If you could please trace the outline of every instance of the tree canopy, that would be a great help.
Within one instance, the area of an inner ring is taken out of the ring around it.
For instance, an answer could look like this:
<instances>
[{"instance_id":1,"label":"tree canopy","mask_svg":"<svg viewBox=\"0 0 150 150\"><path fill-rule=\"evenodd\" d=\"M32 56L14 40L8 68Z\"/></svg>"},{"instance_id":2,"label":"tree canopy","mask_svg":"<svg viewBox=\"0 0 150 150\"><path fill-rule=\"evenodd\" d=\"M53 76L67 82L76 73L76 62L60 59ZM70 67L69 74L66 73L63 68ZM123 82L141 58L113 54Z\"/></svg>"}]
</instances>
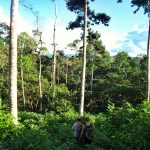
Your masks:
<instances>
[{"instance_id":1,"label":"tree canopy","mask_svg":"<svg viewBox=\"0 0 150 150\"><path fill-rule=\"evenodd\" d=\"M68 9L69 10L77 14L77 17L75 21L71 22L69 22L69 24L67 28L68 29L72 29L81 27L82 28L83 28L83 24L84 18L83 14L84 8L84 0L79 0L81 1L75 0L66 0L66 5ZM95 13L95 11L90 9L90 2L94 2L94 0L90 0L92 1L88 1L88 8L87 12L88 20L88 27L89 29L91 25L97 24L97 25L101 23L107 26L108 26L110 20L110 16L109 16L104 13Z\"/></svg>"}]
</instances>

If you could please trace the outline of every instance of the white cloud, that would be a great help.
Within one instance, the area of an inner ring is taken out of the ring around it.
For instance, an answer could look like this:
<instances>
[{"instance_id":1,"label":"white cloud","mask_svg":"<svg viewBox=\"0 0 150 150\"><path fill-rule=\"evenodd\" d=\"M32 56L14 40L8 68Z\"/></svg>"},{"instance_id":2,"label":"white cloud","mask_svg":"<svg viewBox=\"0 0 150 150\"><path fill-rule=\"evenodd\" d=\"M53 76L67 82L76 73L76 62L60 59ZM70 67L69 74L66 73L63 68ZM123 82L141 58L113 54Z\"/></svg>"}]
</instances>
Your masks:
<instances>
[{"instance_id":1,"label":"white cloud","mask_svg":"<svg viewBox=\"0 0 150 150\"><path fill-rule=\"evenodd\" d=\"M0 22L7 22L5 23L9 24L9 20L8 16L6 16L4 15L2 7L0 5Z\"/></svg>"},{"instance_id":2,"label":"white cloud","mask_svg":"<svg viewBox=\"0 0 150 150\"><path fill-rule=\"evenodd\" d=\"M146 54L147 40L147 34L148 30L146 26L140 26L136 24L135 24L131 30L127 33L123 32L115 31L109 28L105 28L102 31L100 27L94 29L101 33L101 38L106 48L110 53L111 55L115 55L120 51L126 51L128 52L130 56L136 56L139 54ZM66 54L75 54L75 51L73 51L68 48L66 48L68 44L72 42L76 39L79 39L82 31L80 29L70 30L66 30L66 27L61 25L64 24L59 19L56 26L56 37L57 49L60 50L64 50ZM45 44L51 54L53 51L53 46L51 45L53 42L53 30L54 22L53 20L49 20L43 27L41 30L43 32L43 36L42 37ZM18 34L21 32L28 32L31 36L32 34L32 30L36 28L32 25L26 20L21 16L18 16L18 25L17 30L18 28ZM3 11L2 7L0 5L0 22L5 22L9 24L9 17L4 14Z\"/></svg>"},{"instance_id":3,"label":"white cloud","mask_svg":"<svg viewBox=\"0 0 150 150\"><path fill-rule=\"evenodd\" d=\"M101 32L101 37L103 42L106 47L106 50L111 51L111 49L113 49L117 47L120 47L120 43L118 43L118 40L124 40L125 39L125 35L122 33L118 33L111 31L107 31L105 32Z\"/></svg>"},{"instance_id":4,"label":"white cloud","mask_svg":"<svg viewBox=\"0 0 150 150\"><path fill-rule=\"evenodd\" d=\"M73 42L75 39L79 39L80 37L81 30L80 29L72 30L66 30L66 27L61 26L61 22L59 19L58 22L56 26L56 43L58 44L57 47L58 50L65 50L65 53L68 54L75 54L75 52L66 47L69 43ZM43 37L42 35L43 41L44 41L46 46L50 51L51 54L53 50L53 48L51 44L53 43L53 32L54 22L53 20L49 20L42 29L40 29L43 33ZM26 20L21 16L19 14L18 16L17 33L20 34L22 32L26 32L31 35L32 35L32 31L33 29L35 30L37 28L32 25ZM0 22L6 22L9 26L10 19L9 17L4 15L2 8L1 6L0 9Z\"/></svg>"},{"instance_id":5,"label":"white cloud","mask_svg":"<svg viewBox=\"0 0 150 150\"><path fill-rule=\"evenodd\" d=\"M147 32L147 27L145 26L140 26L137 24L135 24L132 29L132 31L136 31L140 33L143 32Z\"/></svg>"},{"instance_id":6,"label":"white cloud","mask_svg":"<svg viewBox=\"0 0 150 150\"><path fill-rule=\"evenodd\" d=\"M79 39L80 37L81 30L80 29L70 30L66 30L66 27L62 26L61 27L61 22L58 22L58 25L56 25L56 43L58 44L57 47L58 50L65 50L66 55L67 54L71 54L76 53L68 48L66 48L68 44L73 42L75 39ZM50 50L50 52L51 54L53 50L53 46L51 45L53 42L53 33L54 23L51 19L45 26L43 30L43 39L46 45Z\"/></svg>"},{"instance_id":7,"label":"white cloud","mask_svg":"<svg viewBox=\"0 0 150 150\"><path fill-rule=\"evenodd\" d=\"M102 41L105 46L106 50L109 51L111 55L114 55L114 52L111 52L111 50L116 48L120 48L121 44L121 43L117 41L123 40L121 41L125 40L126 34L125 32L113 31L111 28L107 27L100 27L98 26L97 28L96 26L94 31L98 31L101 35L101 39Z\"/></svg>"},{"instance_id":8,"label":"white cloud","mask_svg":"<svg viewBox=\"0 0 150 150\"><path fill-rule=\"evenodd\" d=\"M116 55L118 52L122 51L126 51L131 56L136 56L140 54L146 54L147 40L148 29L147 26L143 25L139 25L135 24L132 28L128 30L128 32L121 30L115 31L108 27L108 28L101 27L97 27L96 30L98 30L100 34L101 32L101 37L102 41L106 48L106 50L108 50L112 56Z\"/></svg>"},{"instance_id":9,"label":"white cloud","mask_svg":"<svg viewBox=\"0 0 150 150\"><path fill-rule=\"evenodd\" d=\"M17 32L18 34L22 32L26 32L30 34L32 34L32 25L28 22L25 20L23 20L25 19L21 17L23 16L18 15L17 18L18 19L17 22L18 20L17 25ZM3 10L1 6L0 7L0 22L6 22L9 26L10 22L10 18L3 13Z\"/></svg>"},{"instance_id":10,"label":"white cloud","mask_svg":"<svg viewBox=\"0 0 150 150\"><path fill-rule=\"evenodd\" d=\"M147 47L147 41L141 41L139 44L142 49L146 49Z\"/></svg>"},{"instance_id":11,"label":"white cloud","mask_svg":"<svg viewBox=\"0 0 150 150\"><path fill-rule=\"evenodd\" d=\"M145 53L138 45L132 44L134 43L130 40L126 48L130 49L128 50L128 54L132 57L137 56L137 55ZM125 49L125 46L124 47Z\"/></svg>"},{"instance_id":12,"label":"white cloud","mask_svg":"<svg viewBox=\"0 0 150 150\"><path fill-rule=\"evenodd\" d=\"M33 26L28 22L25 20L23 20L25 19L21 17L23 16L18 15L18 19L17 30L18 34L22 32L26 32L31 35L32 35Z\"/></svg>"}]
</instances>

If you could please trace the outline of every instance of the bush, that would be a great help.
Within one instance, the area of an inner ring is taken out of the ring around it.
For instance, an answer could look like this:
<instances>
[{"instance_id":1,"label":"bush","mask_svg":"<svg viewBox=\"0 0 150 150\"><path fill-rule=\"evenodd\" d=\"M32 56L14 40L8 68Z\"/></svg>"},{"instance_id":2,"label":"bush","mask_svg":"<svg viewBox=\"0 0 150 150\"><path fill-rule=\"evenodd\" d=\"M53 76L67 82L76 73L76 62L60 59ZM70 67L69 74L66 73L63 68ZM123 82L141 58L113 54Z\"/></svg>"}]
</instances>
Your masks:
<instances>
[{"instance_id":1,"label":"bush","mask_svg":"<svg viewBox=\"0 0 150 150\"><path fill-rule=\"evenodd\" d=\"M63 150L61 149L70 150L74 150L78 149L87 150L105 150L109 149L122 150L129 150L133 149L142 150L149 150L150 148L150 103L146 101L134 108L130 103L125 103L121 108L110 105L106 113L101 113L97 115L85 114L85 116L88 116L95 125L94 140L92 144L81 147L75 143L72 130L72 126L78 114L73 111L57 114L52 112L41 115L35 113L27 112L23 112L19 113L20 117L21 117L19 126L17 127L14 126L11 121L11 117L8 113L0 111L0 135L1 133L0 142L0 149L4 150L8 149L15 150L31 150Z\"/></svg>"},{"instance_id":2,"label":"bush","mask_svg":"<svg viewBox=\"0 0 150 150\"><path fill-rule=\"evenodd\" d=\"M106 115L106 119L101 117L98 117L98 123L99 121L95 134L95 139L93 143L96 147L94 148L98 147L95 145L99 145L105 149L126 150L136 149L141 150L146 150L150 149L150 142L149 144L150 138L150 103L148 102L144 103L140 105L139 105L135 108L130 104L129 103L125 103L121 108L114 107L114 105L109 106L109 107L108 111Z\"/></svg>"},{"instance_id":3,"label":"bush","mask_svg":"<svg viewBox=\"0 0 150 150\"><path fill-rule=\"evenodd\" d=\"M16 128L14 124L12 122L12 118L10 114L7 113L9 112L3 111L1 109L0 114L0 136L1 134L0 139L0 143L6 143L12 140L13 140L14 136L14 135L16 132Z\"/></svg>"}]
</instances>

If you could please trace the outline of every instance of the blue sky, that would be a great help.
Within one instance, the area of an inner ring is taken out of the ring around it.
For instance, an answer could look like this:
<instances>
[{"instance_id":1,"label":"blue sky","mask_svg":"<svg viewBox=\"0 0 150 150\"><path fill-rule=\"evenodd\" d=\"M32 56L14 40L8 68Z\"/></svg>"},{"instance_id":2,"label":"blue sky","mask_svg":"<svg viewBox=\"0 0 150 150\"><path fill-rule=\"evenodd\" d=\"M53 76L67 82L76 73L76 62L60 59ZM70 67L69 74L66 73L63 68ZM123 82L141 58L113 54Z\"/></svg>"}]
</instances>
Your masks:
<instances>
[{"instance_id":1,"label":"blue sky","mask_svg":"<svg viewBox=\"0 0 150 150\"><path fill-rule=\"evenodd\" d=\"M120 4L115 3L118 0L94 0L96 1L91 3L91 8L95 10L95 12L104 12L111 17L110 23L108 27L101 25L93 27L93 30L97 30L101 34L101 38L108 51L113 55L120 51L127 51L131 56L135 56L139 54L145 54L146 52L147 35L148 29L148 17L143 14L142 8L137 14L133 14L133 11L137 8L130 7L130 0L124 0L124 3ZM66 9L65 2L64 0L57 0L57 10L58 16L56 32L56 39L58 43L58 49L63 49L70 43L75 39L80 37L81 30L79 29L72 31L66 31L65 29L69 21L73 21L76 15ZM40 27L43 33L43 39L45 42L47 47L51 48L50 43L52 43L52 38L54 19L54 6L51 0L25 0L32 4L35 10L39 11L40 19ZM19 5L19 21L18 32L24 31L24 30L30 33L35 27L35 18L30 11L23 7ZM4 21L9 22L9 18L10 0L4 0L0 2L0 21ZM73 52L66 48L66 53L73 53Z\"/></svg>"}]
</instances>

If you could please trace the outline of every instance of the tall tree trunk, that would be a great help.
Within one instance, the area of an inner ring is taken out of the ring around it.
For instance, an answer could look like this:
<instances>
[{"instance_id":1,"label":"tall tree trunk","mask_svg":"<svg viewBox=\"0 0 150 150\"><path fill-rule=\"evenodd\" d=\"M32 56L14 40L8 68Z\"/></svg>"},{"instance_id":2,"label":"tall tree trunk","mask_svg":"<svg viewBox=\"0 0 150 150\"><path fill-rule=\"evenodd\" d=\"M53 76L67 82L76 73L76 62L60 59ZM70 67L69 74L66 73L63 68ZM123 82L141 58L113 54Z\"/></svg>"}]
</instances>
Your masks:
<instances>
[{"instance_id":1,"label":"tall tree trunk","mask_svg":"<svg viewBox=\"0 0 150 150\"><path fill-rule=\"evenodd\" d=\"M147 62L148 60L147 64L148 68L147 66L147 99L150 100L150 16L149 18L149 25L148 38L147 51Z\"/></svg>"},{"instance_id":2,"label":"tall tree trunk","mask_svg":"<svg viewBox=\"0 0 150 150\"><path fill-rule=\"evenodd\" d=\"M93 72L94 72L93 68L93 64L92 64L91 77L90 88L91 86L91 93L90 91L91 95L91 99L92 99L93 91Z\"/></svg>"},{"instance_id":3,"label":"tall tree trunk","mask_svg":"<svg viewBox=\"0 0 150 150\"><path fill-rule=\"evenodd\" d=\"M59 78L60 74L60 64L58 64L57 69L57 83L59 86L60 82L60 76Z\"/></svg>"},{"instance_id":4,"label":"tall tree trunk","mask_svg":"<svg viewBox=\"0 0 150 150\"><path fill-rule=\"evenodd\" d=\"M83 116L84 110L84 101L85 87L85 81L86 67L86 42L87 28L87 0L85 0L84 9L84 32L83 47L83 51L82 66L82 70L83 68L82 73L82 78L81 89L81 93L80 108L80 115Z\"/></svg>"},{"instance_id":5,"label":"tall tree trunk","mask_svg":"<svg viewBox=\"0 0 150 150\"><path fill-rule=\"evenodd\" d=\"M41 37L42 37L42 32L40 32L38 28L39 22L38 24L39 20L39 16L36 16L37 28L37 30L33 30L33 33L36 39L37 38L38 39L37 44L37 49L40 43L40 46L38 53L39 59L39 89L40 103L40 109L38 110L42 111L43 107L42 109L42 84L41 81L42 83L41 78L41 68L42 70L41 61L41 56L42 58L41 49L40 48L42 48L42 44L43 44Z\"/></svg>"},{"instance_id":6,"label":"tall tree trunk","mask_svg":"<svg viewBox=\"0 0 150 150\"><path fill-rule=\"evenodd\" d=\"M23 48L21 45L21 57L20 61L21 65L21 76L22 86L22 90L23 102L24 108L26 104L25 92L23 91L25 91L24 88L24 82L23 69L23 65L22 54L24 46L23 44Z\"/></svg>"},{"instance_id":7,"label":"tall tree trunk","mask_svg":"<svg viewBox=\"0 0 150 150\"><path fill-rule=\"evenodd\" d=\"M55 16L54 27L53 40L53 44L54 48L53 53L53 72L52 81L52 85L55 86L56 82L56 25L57 15L57 11L56 4L55 0L54 0L55 10Z\"/></svg>"},{"instance_id":8,"label":"tall tree trunk","mask_svg":"<svg viewBox=\"0 0 150 150\"><path fill-rule=\"evenodd\" d=\"M57 13L56 1L54 0L55 10L55 17L54 26L53 41L54 48L53 53L53 64L52 79L53 93L53 100L55 96L55 91L56 77L56 27Z\"/></svg>"},{"instance_id":9,"label":"tall tree trunk","mask_svg":"<svg viewBox=\"0 0 150 150\"><path fill-rule=\"evenodd\" d=\"M41 68L42 70L41 61L41 51L39 54L39 64L40 62L39 66L40 64L39 69L39 85L40 99L40 110L42 113L42 108L43 110L42 105L42 89L41 76Z\"/></svg>"},{"instance_id":10,"label":"tall tree trunk","mask_svg":"<svg viewBox=\"0 0 150 150\"><path fill-rule=\"evenodd\" d=\"M90 85L91 93L90 91L91 95L91 100L92 102L93 89L93 81L94 67L94 56L93 47L92 47L91 60L92 67L91 70L91 78Z\"/></svg>"},{"instance_id":11,"label":"tall tree trunk","mask_svg":"<svg viewBox=\"0 0 150 150\"><path fill-rule=\"evenodd\" d=\"M17 21L18 5L18 0L11 0L11 4L10 19L10 39L9 56L9 64L10 68L9 73L9 94L10 106L11 110L10 110L13 117L13 120L14 124L18 124L18 117L17 100Z\"/></svg>"},{"instance_id":12,"label":"tall tree trunk","mask_svg":"<svg viewBox=\"0 0 150 150\"><path fill-rule=\"evenodd\" d=\"M66 56L67 63L66 64L66 77L65 75L66 82L66 86L68 83L68 57Z\"/></svg>"}]
</instances>

